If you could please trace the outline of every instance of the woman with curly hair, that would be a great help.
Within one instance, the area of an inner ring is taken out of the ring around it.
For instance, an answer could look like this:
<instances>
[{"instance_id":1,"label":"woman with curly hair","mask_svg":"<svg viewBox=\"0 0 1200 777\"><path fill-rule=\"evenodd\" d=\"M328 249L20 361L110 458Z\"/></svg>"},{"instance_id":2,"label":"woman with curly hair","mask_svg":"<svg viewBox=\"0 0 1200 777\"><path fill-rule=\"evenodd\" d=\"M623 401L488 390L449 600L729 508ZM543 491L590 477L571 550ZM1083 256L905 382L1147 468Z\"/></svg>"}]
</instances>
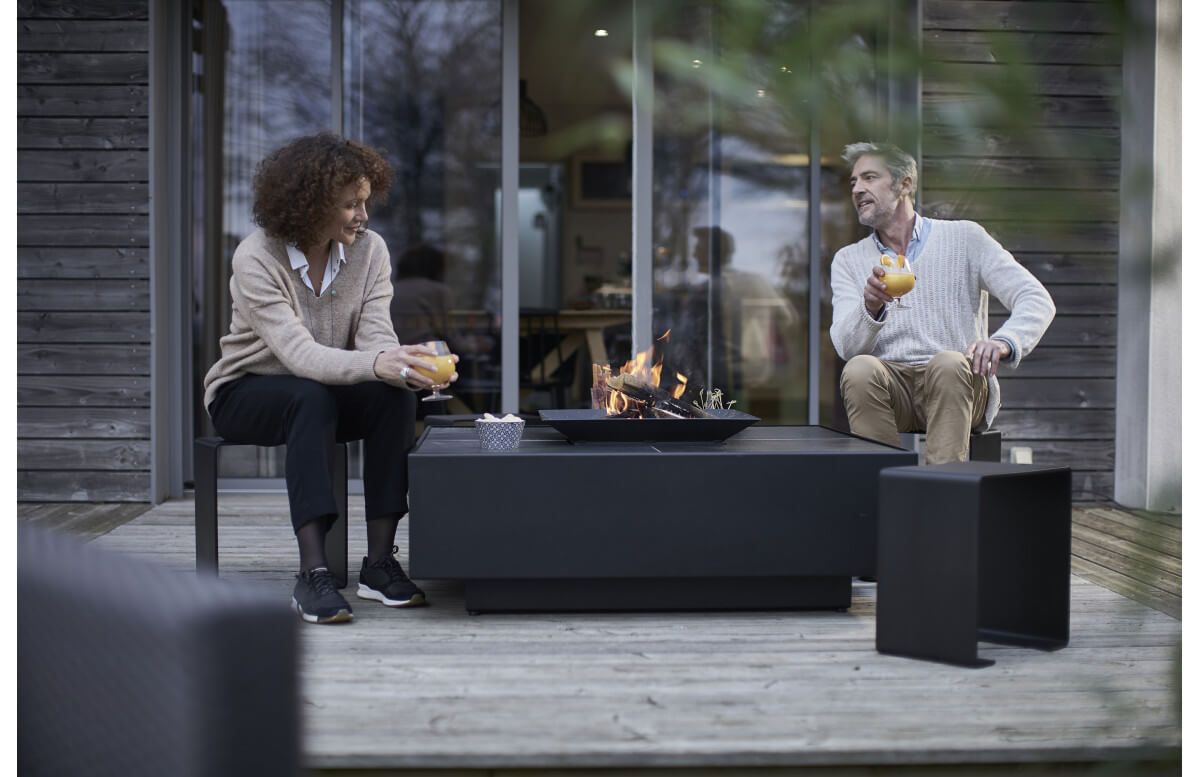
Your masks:
<instances>
[{"instance_id":1,"label":"woman with curly hair","mask_svg":"<svg viewBox=\"0 0 1200 777\"><path fill-rule=\"evenodd\" d=\"M316 623L346 622L354 617L326 564L324 538L337 513L327 459L335 441L364 440L364 482L368 551L361 568L357 596L395 607L425 604L424 593L409 580L394 555L397 523L407 511L407 454L413 443L416 405L414 391L430 388L433 382L415 368L435 369L423 357L435 355L424 345L399 345L390 317L391 265L384 239L367 228L367 206L385 195L392 181L392 169L379 152L327 132L291 141L260 162L254 181L254 216L259 228L239 243L232 260L230 332L220 340L221 356L204 377L204 401L218 433L231 442L287 446L285 468L291 518L299 546L300 568L292 600L303 620Z\"/></svg>"}]
</instances>

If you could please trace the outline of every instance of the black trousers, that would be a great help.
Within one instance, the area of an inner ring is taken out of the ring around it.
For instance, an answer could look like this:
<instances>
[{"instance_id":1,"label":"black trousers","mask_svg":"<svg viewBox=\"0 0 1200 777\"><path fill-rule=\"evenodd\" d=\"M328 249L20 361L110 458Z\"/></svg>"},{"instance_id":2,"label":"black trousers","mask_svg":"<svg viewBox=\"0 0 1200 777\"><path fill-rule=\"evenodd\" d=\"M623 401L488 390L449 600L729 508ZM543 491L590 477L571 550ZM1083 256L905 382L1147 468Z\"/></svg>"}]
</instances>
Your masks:
<instances>
[{"instance_id":1,"label":"black trousers","mask_svg":"<svg viewBox=\"0 0 1200 777\"><path fill-rule=\"evenodd\" d=\"M334 442L364 441L364 495L367 520L407 512L407 456L414 443L416 400L413 391L376 381L347 385L328 385L289 375L248 375L222 386L208 410L218 433L231 442L270 446L286 444L285 470L292 524L295 530L312 520L336 515L337 509L330 477L328 457Z\"/></svg>"}]
</instances>

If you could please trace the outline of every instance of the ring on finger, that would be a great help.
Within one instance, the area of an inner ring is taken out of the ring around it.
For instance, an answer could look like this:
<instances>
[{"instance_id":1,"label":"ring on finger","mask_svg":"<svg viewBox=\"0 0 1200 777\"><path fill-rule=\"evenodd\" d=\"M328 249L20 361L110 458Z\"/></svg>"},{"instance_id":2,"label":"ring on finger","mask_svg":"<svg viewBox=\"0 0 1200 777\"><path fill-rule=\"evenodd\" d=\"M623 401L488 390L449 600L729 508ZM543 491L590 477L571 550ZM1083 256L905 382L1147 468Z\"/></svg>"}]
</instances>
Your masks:
<instances>
[{"instance_id":1,"label":"ring on finger","mask_svg":"<svg viewBox=\"0 0 1200 777\"><path fill-rule=\"evenodd\" d=\"M403 380L407 381L409 377L410 373L410 368L407 366L403 366L400 372L400 376Z\"/></svg>"}]
</instances>

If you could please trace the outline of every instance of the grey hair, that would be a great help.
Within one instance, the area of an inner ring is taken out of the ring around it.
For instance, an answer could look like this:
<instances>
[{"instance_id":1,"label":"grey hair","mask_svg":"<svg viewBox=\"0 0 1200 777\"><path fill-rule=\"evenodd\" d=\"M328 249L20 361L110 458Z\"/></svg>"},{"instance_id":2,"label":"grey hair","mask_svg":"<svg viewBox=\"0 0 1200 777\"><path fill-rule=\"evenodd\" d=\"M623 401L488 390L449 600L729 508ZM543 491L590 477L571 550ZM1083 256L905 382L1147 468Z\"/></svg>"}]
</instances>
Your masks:
<instances>
[{"instance_id":1,"label":"grey hair","mask_svg":"<svg viewBox=\"0 0 1200 777\"><path fill-rule=\"evenodd\" d=\"M911 178L913 191L916 190L918 177L917 166L914 157L891 143L859 142L846 145L843 152L842 158L852 168L862 156L869 155L881 157L893 179L893 190L898 191L904 178Z\"/></svg>"}]
</instances>

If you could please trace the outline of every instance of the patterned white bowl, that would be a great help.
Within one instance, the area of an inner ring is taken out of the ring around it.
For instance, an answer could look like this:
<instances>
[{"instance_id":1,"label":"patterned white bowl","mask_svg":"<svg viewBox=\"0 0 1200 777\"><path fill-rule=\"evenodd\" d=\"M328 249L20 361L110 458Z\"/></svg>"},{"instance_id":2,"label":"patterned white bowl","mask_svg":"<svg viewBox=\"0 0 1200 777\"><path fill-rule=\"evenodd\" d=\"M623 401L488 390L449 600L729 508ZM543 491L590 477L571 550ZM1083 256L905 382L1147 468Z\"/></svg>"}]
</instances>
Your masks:
<instances>
[{"instance_id":1,"label":"patterned white bowl","mask_svg":"<svg viewBox=\"0 0 1200 777\"><path fill-rule=\"evenodd\" d=\"M480 447L485 450L513 450L518 448L525 424L524 420L516 421L489 421L476 418L475 423L480 443Z\"/></svg>"}]
</instances>

